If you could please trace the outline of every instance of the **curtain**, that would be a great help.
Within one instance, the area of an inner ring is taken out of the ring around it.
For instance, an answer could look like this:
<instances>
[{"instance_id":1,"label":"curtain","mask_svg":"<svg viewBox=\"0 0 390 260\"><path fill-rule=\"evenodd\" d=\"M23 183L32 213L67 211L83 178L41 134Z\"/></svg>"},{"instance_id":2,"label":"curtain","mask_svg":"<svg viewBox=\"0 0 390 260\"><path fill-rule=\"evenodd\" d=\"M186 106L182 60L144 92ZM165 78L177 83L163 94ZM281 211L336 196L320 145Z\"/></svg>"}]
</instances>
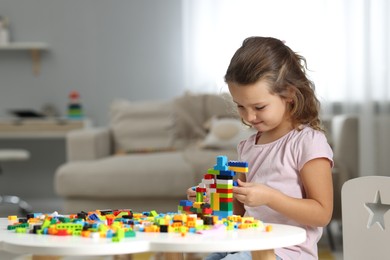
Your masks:
<instances>
[{"instance_id":1,"label":"curtain","mask_svg":"<svg viewBox=\"0 0 390 260\"><path fill-rule=\"evenodd\" d=\"M390 161L384 153L389 152L390 123L386 123L390 112L390 38L389 34L390 22L388 16L390 9L389 0L275 0L271 1L261 0L183 0L183 41L184 47L185 85L188 90L195 92L219 92L227 90L223 77L232 55L246 37L255 35L275 37L285 41L287 45L307 59L310 78L315 82L317 94L322 104L322 113L327 116L346 113L359 115L360 175L390 175Z\"/></svg>"}]
</instances>

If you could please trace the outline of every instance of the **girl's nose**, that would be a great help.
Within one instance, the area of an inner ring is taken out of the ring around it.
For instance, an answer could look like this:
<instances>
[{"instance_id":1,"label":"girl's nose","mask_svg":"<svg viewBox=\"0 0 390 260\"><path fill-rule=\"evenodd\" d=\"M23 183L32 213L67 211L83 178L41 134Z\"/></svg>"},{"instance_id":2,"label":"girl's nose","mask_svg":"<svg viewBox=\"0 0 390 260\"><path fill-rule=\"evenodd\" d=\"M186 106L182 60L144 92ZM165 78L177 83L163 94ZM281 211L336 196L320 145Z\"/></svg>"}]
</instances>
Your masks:
<instances>
[{"instance_id":1,"label":"girl's nose","mask_svg":"<svg viewBox=\"0 0 390 260\"><path fill-rule=\"evenodd\" d=\"M256 115L255 111L251 110L247 110L246 113L245 118L244 116L245 121L250 122L254 122L256 119Z\"/></svg>"}]
</instances>

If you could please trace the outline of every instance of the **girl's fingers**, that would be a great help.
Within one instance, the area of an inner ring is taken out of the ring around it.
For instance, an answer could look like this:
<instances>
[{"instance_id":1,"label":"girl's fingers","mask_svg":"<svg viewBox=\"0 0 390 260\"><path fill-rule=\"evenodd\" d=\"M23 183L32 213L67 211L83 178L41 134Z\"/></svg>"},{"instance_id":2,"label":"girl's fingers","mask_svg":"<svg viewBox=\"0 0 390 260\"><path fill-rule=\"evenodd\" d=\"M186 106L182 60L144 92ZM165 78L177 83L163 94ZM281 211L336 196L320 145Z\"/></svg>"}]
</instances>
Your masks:
<instances>
[{"instance_id":1,"label":"girl's fingers","mask_svg":"<svg viewBox=\"0 0 390 260\"><path fill-rule=\"evenodd\" d=\"M243 181L239 179L237 181L239 186L241 187L242 186L247 186L248 184L248 183Z\"/></svg>"}]
</instances>

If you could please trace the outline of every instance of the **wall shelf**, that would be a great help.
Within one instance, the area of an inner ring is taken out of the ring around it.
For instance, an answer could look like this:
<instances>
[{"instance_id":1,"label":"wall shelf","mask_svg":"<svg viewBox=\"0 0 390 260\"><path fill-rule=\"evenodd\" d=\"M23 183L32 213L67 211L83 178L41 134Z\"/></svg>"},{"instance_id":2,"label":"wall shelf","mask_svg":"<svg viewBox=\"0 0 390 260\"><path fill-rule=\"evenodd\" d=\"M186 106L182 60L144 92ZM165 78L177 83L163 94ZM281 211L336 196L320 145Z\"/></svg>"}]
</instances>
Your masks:
<instances>
[{"instance_id":1,"label":"wall shelf","mask_svg":"<svg viewBox=\"0 0 390 260\"><path fill-rule=\"evenodd\" d=\"M0 45L0 51L30 51L32 59L33 65L33 72L35 75L39 75L40 71L40 52L48 50L49 48L48 44L41 42L11 42L11 43L4 45Z\"/></svg>"}]
</instances>

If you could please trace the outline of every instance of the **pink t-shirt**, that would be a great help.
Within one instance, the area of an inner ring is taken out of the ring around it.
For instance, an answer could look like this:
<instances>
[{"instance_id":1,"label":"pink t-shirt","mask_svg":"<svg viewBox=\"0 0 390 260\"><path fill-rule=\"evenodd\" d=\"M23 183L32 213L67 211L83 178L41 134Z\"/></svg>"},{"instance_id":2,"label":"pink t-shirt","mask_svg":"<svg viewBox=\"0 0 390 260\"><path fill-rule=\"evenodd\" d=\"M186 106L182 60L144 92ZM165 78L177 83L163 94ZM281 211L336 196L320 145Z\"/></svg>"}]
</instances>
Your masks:
<instances>
[{"instance_id":1,"label":"pink t-shirt","mask_svg":"<svg viewBox=\"0 0 390 260\"><path fill-rule=\"evenodd\" d=\"M299 172L308 161L317 158L328 158L333 166L333 153L323 133L306 126L300 131L294 129L276 141L266 144L256 145L256 134L241 142L238 146L239 160L248 162L249 166L249 171L246 176L247 182L263 183L284 193L289 196L296 198L306 198ZM317 244L322 235L322 228L302 225L282 215L266 206L252 207L245 206L246 214L261 220L267 223L275 223L292 225L301 227L305 229L307 233L307 238L305 242L299 245L286 248L275 249L275 253L283 259L291 259L295 260L300 259L318 259Z\"/></svg>"}]
</instances>

